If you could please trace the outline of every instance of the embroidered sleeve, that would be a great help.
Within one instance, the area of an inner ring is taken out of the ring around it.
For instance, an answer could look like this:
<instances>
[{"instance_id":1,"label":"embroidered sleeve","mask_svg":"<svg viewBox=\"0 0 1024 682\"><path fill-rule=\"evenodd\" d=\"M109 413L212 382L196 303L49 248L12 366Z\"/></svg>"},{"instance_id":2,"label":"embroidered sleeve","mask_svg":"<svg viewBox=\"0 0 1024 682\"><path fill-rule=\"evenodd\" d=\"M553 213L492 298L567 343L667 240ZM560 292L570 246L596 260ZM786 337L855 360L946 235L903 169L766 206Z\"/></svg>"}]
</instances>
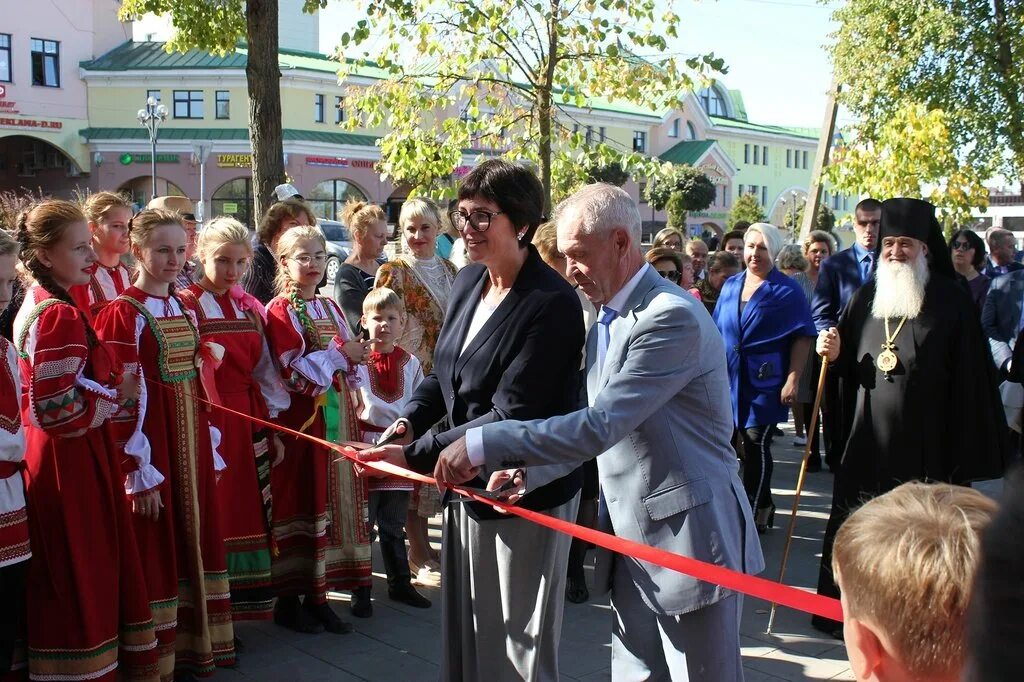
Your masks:
<instances>
[{"instance_id":1,"label":"embroidered sleeve","mask_svg":"<svg viewBox=\"0 0 1024 682\"><path fill-rule=\"evenodd\" d=\"M333 344L329 349L308 352L298 319L287 300L279 297L273 300L268 308L266 335L270 350L278 360L281 376L287 389L292 392L316 397L325 392L332 386L334 375L337 371L347 371L348 364L343 354Z\"/></svg>"},{"instance_id":2,"label":"embroidered sleeve","mask_svg":"<svg viewBox=\"0 0 1024 682\"><path fill-rule=\"evenodd\" d=\"M71 305L59 304L44 309L32 325L25 349L31 359L30 405L32 422L38 427L55 435L70 435L101 426L117 408L116 391L100 385L84 376L88 356L85 323L82 313Z\"/></svg>"},{"instance_id":3,"label":"embroidered sleeve","mask_svg":"<svg viewBox=\"0 0 1024 682\"><path fill-rule=\"evenodd\" d=\"M254 371L254 375L259 385L271 419L275 418L289 407L291 398L282 380L281 374L277 369L270 351L266 337L264 336L261 343L261 354Z\"/></svg>"},{"instance_id":4,"label":"embroidered sleeve","mask_svg":"<svg viewBox=\"0 0 1024 682\"><path fill-rule=\"evenodd\" d=\"M96 321L97 333L116 357L122 362L125 375L135 375L138 379L138 393L134 396L124 396L119 410L112 420L112 428L116 446L124 453L123 466L126 473L125 489L128 494L135 494L154 488L164 480L164 475L151 464L151 446L148 438L143 431L148 395L144 373L138 355L138 342L146 322L136 309L121 301L114 301L103 309Z\"/></svg>"}]
</instances>

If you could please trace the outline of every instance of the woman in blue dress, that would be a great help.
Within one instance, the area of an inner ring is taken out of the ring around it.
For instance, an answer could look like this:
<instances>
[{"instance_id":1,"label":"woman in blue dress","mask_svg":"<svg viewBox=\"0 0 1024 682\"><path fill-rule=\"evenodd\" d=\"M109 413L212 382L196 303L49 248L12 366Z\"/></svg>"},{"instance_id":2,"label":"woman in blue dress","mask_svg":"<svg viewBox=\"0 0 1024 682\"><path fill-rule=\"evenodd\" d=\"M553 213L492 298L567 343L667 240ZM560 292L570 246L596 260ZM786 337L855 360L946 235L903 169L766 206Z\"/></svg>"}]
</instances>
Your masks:
<instances>
[{"instance_id":1,"label":"woman in blue dress","mask_svg":"<svg viewBox=\"0 0 1024 682\"><path fill-rule=\"evenodd\" d=\"M723 337L726 349L735 424L741 435L744 449L743 481L759 534L773 526L775 508L771 498L771 479L773 464L771 453L771 430L774 425L788 420L788 413L795 400L799 379L804 367L812 339L816 334L808 303L798 284L774 267L775 259L784 242L778 228L766 223L756 223L748 228L744 237L744 271L730 278L724 285L714 312L714 319Z\"/></svg>"}]
</instances>

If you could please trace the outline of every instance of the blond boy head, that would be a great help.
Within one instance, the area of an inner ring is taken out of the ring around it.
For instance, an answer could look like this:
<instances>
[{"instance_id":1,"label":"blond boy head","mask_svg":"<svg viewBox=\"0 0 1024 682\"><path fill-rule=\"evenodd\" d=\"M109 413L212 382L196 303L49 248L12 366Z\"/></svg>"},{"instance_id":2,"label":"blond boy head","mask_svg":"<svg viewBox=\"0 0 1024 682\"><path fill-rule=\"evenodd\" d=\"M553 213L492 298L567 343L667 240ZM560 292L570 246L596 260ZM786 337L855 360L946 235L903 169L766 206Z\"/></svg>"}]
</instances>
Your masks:
<instances>
[{"instance_id":1,"label":"blond boy head","mask_svg":"<svg viewBox=\"0 0 1024 682\"><path fill-rule=\"evenodd\" d=\"M979 553L980 533L995 513L996 503L975 490L959 486L911 482L873 499L854 512L837 533L833 553L833 570L842 591L845 642L856 679L864 681L958 680L965 658L965 616Z\"/></svg>"}]
</instances>

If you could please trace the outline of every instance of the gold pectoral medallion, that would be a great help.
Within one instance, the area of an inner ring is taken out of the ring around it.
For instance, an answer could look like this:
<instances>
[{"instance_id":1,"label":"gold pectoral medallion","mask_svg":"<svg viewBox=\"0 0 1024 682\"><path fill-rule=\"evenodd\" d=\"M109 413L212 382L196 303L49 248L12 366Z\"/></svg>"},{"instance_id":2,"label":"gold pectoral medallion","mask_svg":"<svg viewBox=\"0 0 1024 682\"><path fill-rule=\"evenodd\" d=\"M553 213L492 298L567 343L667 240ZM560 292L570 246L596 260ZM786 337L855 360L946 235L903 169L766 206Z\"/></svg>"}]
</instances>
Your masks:
<instances>
[{"instance_id":1,"label":"gold pectoral medallion","mask_svg":"<svg viewBox=\"0 0 1024 682\"><path fill-rule=\"evenodd\" d=\"M900 322L894 333L890 333L888 317L884 320L886 340L881 346L883 351L877 356L875 364L878 369L884 374L884 378L888 380L891 378L891 373L899 366L899 359L895 352L897 348L895 344L895 340L906 322L908 318L904 317Z\"/></svg>"}]
</instances>

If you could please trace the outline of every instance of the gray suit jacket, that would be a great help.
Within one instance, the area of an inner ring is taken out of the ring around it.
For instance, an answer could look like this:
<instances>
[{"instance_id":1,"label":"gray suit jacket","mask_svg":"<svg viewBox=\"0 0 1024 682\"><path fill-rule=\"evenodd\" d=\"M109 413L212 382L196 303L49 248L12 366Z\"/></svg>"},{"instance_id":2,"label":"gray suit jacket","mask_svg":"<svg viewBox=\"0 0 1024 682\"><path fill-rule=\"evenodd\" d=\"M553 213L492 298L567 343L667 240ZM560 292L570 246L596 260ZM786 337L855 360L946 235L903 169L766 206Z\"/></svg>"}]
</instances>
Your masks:
<instances>
[{"instance_id":1,"label":"gray suit jacket","mask_svg":"<svg viewBox=\"0 0 1024 682\"><path fill-rule=\"evenodd\" d=\"M1024 270L1018 270L993 279L982 312L981 323L989 342L996 367L1002 370L1012 356L1013 343L1016 338L1022 312L1022 298L1024 298Z\"/></svg>"},{"instance_id":2,"label":"gray suit jacket","mask_svg":"<svg viewBox=\"0 0 1024 682\"><path fill-rule=\"evenodd\" d=\"M618 536L747 573L759 573L765 566L749 506L739 478L736 457L730 443L733 425L723 340L702 303L651 270L641 279L612 327L604 368L595 367L597 326L588 339L588 407L564 416L526 422L505 421L484 426L482 434L487 469L580 462L596 457L610 529ZM627 566L648 607L659 614L680 615L716 602L732 592L645 562L626 558L621 564Z\"/></svg>"}]
</instances>

